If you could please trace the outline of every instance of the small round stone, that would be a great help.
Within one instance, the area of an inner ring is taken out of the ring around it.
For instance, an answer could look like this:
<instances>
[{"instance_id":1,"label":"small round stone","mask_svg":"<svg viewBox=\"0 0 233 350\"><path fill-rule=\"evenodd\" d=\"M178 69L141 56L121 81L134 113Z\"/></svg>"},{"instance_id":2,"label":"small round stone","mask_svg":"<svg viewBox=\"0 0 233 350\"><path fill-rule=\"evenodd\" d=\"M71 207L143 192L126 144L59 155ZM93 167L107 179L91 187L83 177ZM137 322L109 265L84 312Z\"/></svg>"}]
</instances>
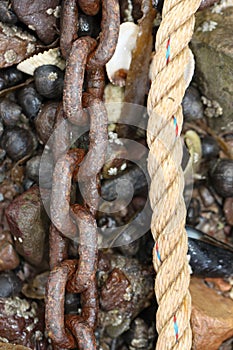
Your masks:
<instances>
[{"instance_id":1,"label":"small round stone","mask_svg":"<svg viewBox=\"0 0 233 350\"><path fill-rule=\"evenodd\" d=\"M31 134L28 130L15 126L17 127L7 129L3 132L1 143L1 147L5 150L7 154L11 159L16 161L28 155L32 152L33 148L33 141L32 132Z\"/></svg>"}]
</instances>

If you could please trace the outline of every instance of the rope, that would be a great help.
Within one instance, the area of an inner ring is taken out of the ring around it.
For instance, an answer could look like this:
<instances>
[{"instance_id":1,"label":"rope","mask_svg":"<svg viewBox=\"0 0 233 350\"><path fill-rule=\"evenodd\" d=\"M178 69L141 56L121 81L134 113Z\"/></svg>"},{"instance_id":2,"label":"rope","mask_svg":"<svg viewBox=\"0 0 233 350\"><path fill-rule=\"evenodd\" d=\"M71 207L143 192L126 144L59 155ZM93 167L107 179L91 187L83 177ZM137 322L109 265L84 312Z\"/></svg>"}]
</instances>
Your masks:
<instances>
[{"instance_id":1,"label":"rope","mask_svg":"<svg viewBox=\"0 0 233 350\"><path fill-rule=\"evenodd\" d=\"M182 153L182 143L180 137L183 120L181 104L185 91L191 80L194 69L194 59L188 45L193 33L195 20L194 14L200 6L201 0L164 0L162 19L156 38L156 52L152 64L152 83L148 100L148 112L150 117L148 122L147 139L150 150L148 160L148 168L151 178L150 199L153 212L151 229L155 242L153 254L153 264L157 273L155 281L155 289L158 305L158 309L156 317L156 325L158 333L156 350L190 350L192 343L192 336L190 324L191 306L191 299L189 289L190 276L187 258L187 235L185 229L186 209L183 197L184 179L181 167Z\"/></svg>"}]
</instances>

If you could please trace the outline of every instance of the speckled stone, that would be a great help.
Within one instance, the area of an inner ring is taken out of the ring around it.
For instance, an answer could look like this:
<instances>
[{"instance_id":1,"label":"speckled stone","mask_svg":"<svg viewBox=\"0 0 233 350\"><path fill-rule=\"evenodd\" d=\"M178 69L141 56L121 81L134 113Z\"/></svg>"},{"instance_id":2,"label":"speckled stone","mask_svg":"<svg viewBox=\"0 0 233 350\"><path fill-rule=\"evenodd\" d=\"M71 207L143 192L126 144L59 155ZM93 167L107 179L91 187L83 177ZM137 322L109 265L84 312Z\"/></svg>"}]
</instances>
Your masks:
<instances>
[{"instance_id":1,"label":"speckled stone","mask_svg":"<svg viewBox=\"0 0 233 350\"><path fill-rule=\"evenodd\" d=\"M0 298L0 332L1 340L11 343L28 347L31 349L38 349L43 350L48 349L46 345L47 341L44 336L44 312L43 307L39 306L35 301L31 301L17 297L12 298ZM16 350L24 350L20 348ZM1 350L1 344L0 347Z\"/></svg>"},{"instance_id":2,"label":"speckled stone","mask_svg":"<svg viewBox=\"0 0 233 350\"><path fill-rule=\"evenodd\" d=\"M232 106L233 86L233 77L232 73L233 69L233 54L232 35L233 13L233 7L229 7L222 10L221 13L213 13L214 10L208 9L197 14L196 17L196 28L192 39L191 46L193 52L195 56L196 64L196 71L195 75L198 86L204 96L211 100L217 101L223 109L223 114L217 118L209 118L210 126L214 128L217 131L233 129L233 110Z\"/></svg>"},{"instance_id":3,"label":"speckled stone","mask_svg":"<svg viewBox=\"0 0 233 350\"><path fill-rule=\"evenodd\" d=\"M233 336L233 300L224 297L220 295L215 291L207 287L202 279L191 278L190 290L192 298L192 307L191 324L193 335L193 341L192 350L218 350L220 346L224 341Z\"/></svg>"}]
</instances>

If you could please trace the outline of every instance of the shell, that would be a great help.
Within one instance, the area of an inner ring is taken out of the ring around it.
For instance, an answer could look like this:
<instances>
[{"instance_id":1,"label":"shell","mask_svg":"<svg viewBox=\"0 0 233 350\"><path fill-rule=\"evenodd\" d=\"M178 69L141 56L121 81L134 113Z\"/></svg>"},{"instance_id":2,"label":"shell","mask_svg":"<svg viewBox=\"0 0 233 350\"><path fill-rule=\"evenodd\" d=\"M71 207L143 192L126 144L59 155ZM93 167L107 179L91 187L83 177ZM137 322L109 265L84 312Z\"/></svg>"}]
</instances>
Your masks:
<instances>
[{"instance_id":1,"label":"shell","mask_svg":"<svg viewBox=\"0 0 233 350\"><path fill-rule=\"evenodd\" d=\"M21 62L17 65L17 69L27 74L32 75L34 74L34 70L40 66L43 65L47 65L49 64L54 65L58 67L62 70L66 69L65 68L65 60L61 57L60 50L57 48L53 49L51 49L42 53L40 53L29 58Z\"/></svg>"},{"instance_id":2,"label":"shell","mask_svg":"<svg viewBox=\"0 0 233 350\"><path fill-rule=\"evenodd\" d=\"M136 42L139 29L139 26L131 22L125 22L120 25L120 29L119 34L117 45L113 56L106 65L106 69L108 77L111 83L115 85L124 86L126 78L130 65L132 57L132 52L136 45Z\"/></svg>"}]
</instances>

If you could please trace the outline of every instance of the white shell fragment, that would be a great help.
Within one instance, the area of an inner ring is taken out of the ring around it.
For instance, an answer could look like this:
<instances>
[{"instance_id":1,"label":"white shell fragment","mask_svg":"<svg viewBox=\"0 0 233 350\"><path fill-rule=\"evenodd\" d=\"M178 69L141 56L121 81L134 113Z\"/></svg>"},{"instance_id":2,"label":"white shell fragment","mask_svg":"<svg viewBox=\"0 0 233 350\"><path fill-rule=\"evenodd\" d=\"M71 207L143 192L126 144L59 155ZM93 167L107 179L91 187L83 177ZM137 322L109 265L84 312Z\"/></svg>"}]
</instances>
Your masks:
<instances>
[{"instance_id":1,"label":"white shell fragment","mask_svg":"<svg viewBox=\"0 0 233 350\"><path fill-rule=\"evenodd\" d=\"M136 42L139 29L138 25L132 22L125 22L120 25L120 29L119 34L117 45L113 56L106 65L106 69L109 80L115 85L124 86L125 84L127 73L129 69L132 57L132 52L136 45Z\"/></svg>"},{"instance_id":2,"label":"white shell fragment","mask_svg":"<svg viewBox=\"0 0 233 350\"><path fill-rule=\"evenodd\" d=\"M60 50L58 48L54 48L35 55L21 62L17 65L17 69L27 74L32 75L34 74L34 71L37 67L48 64L54 65L58 67L63 70L65 69L65 61L61 56Z\"/></svg>"}]
</instances>

